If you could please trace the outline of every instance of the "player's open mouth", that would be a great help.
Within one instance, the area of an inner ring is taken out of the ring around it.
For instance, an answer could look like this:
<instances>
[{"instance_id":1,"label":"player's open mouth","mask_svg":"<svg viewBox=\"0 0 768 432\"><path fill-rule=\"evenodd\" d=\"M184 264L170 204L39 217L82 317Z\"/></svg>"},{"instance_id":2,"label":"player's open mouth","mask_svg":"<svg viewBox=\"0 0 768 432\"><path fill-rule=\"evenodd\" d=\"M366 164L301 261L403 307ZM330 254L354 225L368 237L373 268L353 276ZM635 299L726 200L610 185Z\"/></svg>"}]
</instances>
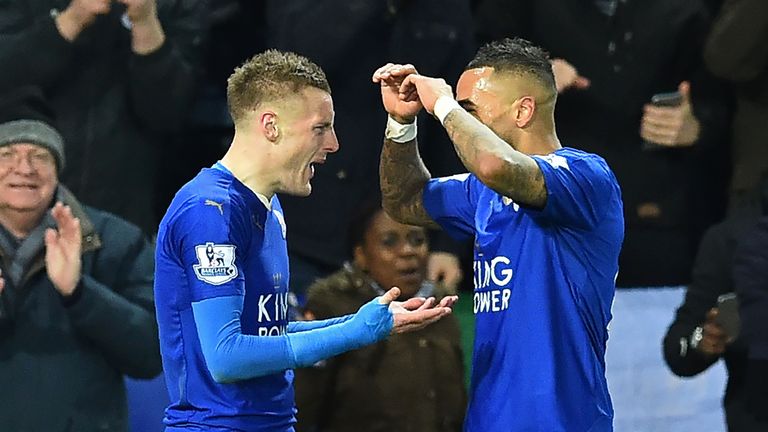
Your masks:
<instances>
[{"instance_id":1,"label":"player's open mouth","mask_svg":"<svg viewBox=\"0 0 768 432\"><path fill-rule=\"evenodd\" d=\"M315 169L314 165L317 164L324 164L326 160L324 156L323 158L319 158L314 160L308 165L309 172L309 176L310 178L314 177Z\"/></svg>"}]
</instances>

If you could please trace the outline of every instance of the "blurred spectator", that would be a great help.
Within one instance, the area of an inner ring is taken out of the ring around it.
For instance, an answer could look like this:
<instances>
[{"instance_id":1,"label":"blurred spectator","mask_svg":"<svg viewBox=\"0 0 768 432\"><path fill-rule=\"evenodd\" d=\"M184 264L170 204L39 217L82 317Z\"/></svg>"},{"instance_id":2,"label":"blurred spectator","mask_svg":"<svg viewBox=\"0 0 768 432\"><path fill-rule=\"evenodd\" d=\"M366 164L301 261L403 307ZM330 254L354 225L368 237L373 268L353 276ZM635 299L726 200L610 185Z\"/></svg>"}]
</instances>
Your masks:
<instances>
[{"instance_id":1,"label":"blurred spectator","mask_svg":"<svg viewBox=\"0 0 768 432\"><path fill-rule=\"evenodd\" d=\"M757 418L755 428L743 430L768 431L768 231L768 217L762 217L754 229L750 230L737 249L734 261L734 279L736 291L739 297L741 324L743 331L742 339L748 350L745 375L746 381L744 398L746 415Z\"/></svg>"},{"instance_id":2,"label":"blurred spectator","mask_svg":"<svg viewBox=\"0 0 768 432\"><path fill-rule=\"evenodd\" d=\"M736 91L736 107L732 132L732 176L730 184L730 196L729 209L731 213L757 208L754 203L757 198L755 191L761 179L768 171L768 118L768 3L764 0L726 0L715 21L705 46L704 59L712 73L733 83Z\"/></svg>"},{"instance_id":3,"label":"blurred spectator","mask_svg":"<svg viewBox=\"0 0 768 432\"><path fill-rule=\"evenodd\" d=\"M70 0L8 0L0 2L0 63L6 65L0 72L0 94L22 85L35 85L43 88L54 109L60 130L65 139L70 162L61 180L85 203L117 214L140 226L147 232L155 231L154 195L158 148L181 126L195 88L197 57L203 38L203 10L205 1L199 0Z\"/></svg>"},{"instance_id":4,"label":"blurred spectator","mask_svg":"<svg viewBox=\"0 0 768 432\"><path fill-rule=\"evenodd\" d=\"M4 397L0 406L0 429L6 431L128 431L128 414L123 374L141 378L153 377L161 371L157 332L153 310L152 283L153 267L152 250L138 228L112 215L80 204L72 193L58 183L58 173L65 165L64 142L47 117L38 93L25 88L6 96L0 115L0 264L2 271L0 282L0 380Z\"/></svg>"},{"instance_id":5,"label":"blurred spectator","mask_svg":"<svg viewBox=\"0 0 768 432\"><path fill-rule=\"evenodd\" d=\"M626 232L620 263L618 286L676 285L687 282L698 238L705 227L719 219L724 206L725 182L714 161L723 158L713 149L725 141L728 113L717 86L706 75L700 59L703 41L707 31L707 11L700 2L684 0L548 0L532 1L484 0L477 8L477 27L481 41L514 35L526 38L550 51L559 92L556 114L559 135L568 145L604 156L614 171L622 188L625 212ZM675 106L650 106L654 93L681 92L681 101Z\"/></svg>"},{"instance_id":6,"label":"blurred spectator","mask_svg":"<svg viewBox=\"0 0 768 432\"><path fill-rule=\"evenodd\" d=\"M336 270L348 257L344 247L348 220L362 201L378 194L378 162L383 136L384 113L381 109L379 88L371 84L371 76L377 68L388 61L405 62L422 59L416 66L422 73L457 79L473 52L472 18L468 0L393 0L381 1L359 0L290 0L268 0L267 5L267 43L270 47L297 52L310 58L324 69L331 86L335 103L335 129L343 150L327 160L326 166L313 177L313 194L307 198L280 196L291 233L288 239L291 270L291 290L301 295L317 277L324 277ZM464 171L440 125L432 121L421 121L420 128L421 151L427 166L435 177ZM457 247L444 233L437 233L432 241L433 251L448 251L430 256L429 277L441 280L454 289L461 276L456 257ZM309 218L309 214L334 214L332 218Z\"/></svg>"},{"instance_id":7,"label":"blurred spectator","mask_svg":"<svg viewBox=\"0 0 768 432\"><path fill-rule=\"evenodd\" d=\"M403 431L436 432L461 431L466 402L463 362L458 321L453 315L417 332L393 336L383 342L341 355L310 368L297 370L295 383L298 412L297 432L343 431ZM425 280L428 247L425 230L419 227L404 225L393 221L376 202L362 205L350 226L349 239L353 260L334 274L313 284L309 290L306 311L308 319L322 319L355 312L360 306L393 286L401 287L403 298L436 296L437 301L449 292L444 287Z\"/></svg>"},{"instance_id":8,"label":"blurred spectator","mask_svg":"<svg viewBox=\"0 0 768 432\"><path fill-rule=\"evenodd\" d=\"M765 241L765 237L757 236L752 232L757 217L745 215L740 217L732 217L710 228L703 237L693 271L693 279L687 291L686 296L664 338L664 357L670 369L679 376L690 377L701 373L720 359L724 358L729 378L723 401L729 432L765 431L768 425L757 420L755 414L746 408L750 399L749 388L762 377L763 387L759 390L764 396L768 386L765 380L767 370L763 369L761 376L749 370L760 364L759 352L754 352L753 346L759 346L758 335L751 342L749 335L757 335L767 329L764 320L768 310L756 311L762 307L756 300L751 318L745 315L741 326L743 335L732 340L718 319L719 311L716 305L719 296L736 291L750 290L758 295L766 286L758 286L758 282L765 283L761 276L768 267L764 265L758 272L754 264L760 264L768 244L761 244L760 254L737 255L734 275L734 253L742 239L756 237L750 243ZM763 198L762 212L768 211L768 199ZM768 188L764 188L763 195L768 198ZM759 206L756 211L748 213L753 214L761 211ZM766 412L767 405L761 412Z\"/></svg>"}]
</instances>

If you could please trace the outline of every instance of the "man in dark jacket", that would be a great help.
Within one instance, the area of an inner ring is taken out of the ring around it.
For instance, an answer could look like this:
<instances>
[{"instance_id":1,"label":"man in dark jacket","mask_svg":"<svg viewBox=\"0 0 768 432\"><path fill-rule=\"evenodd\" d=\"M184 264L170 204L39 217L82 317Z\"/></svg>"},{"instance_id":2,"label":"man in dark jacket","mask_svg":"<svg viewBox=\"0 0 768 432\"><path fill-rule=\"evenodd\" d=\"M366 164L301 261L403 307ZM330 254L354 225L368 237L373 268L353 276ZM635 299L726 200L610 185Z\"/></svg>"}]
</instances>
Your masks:
<instances>
[{"instance_id":1,"label":"man in dark jacket","mask_svg":"<svg viewBox=\"0 0 768 432\"><path fill-rule=\"evenodd\" d=\"M153 200L157 153L161 143L168 143L167 134L179 129L194 92L197 60L203 33L203 0L7 0L0 3L0 65L0 94L22 85L34 85L43 88L56 113L58 127L66 142L70 163L62 173L61 180L85 203L117 214L138 225L147 232L155 231L157 222Z\"/></svg>"},{"instance_id":2,"label":"man in dark jacket","mask_svg":"<svg viewBox=\"0 0 768 432\"><path fill-rule=\"evenodd\" d=\"M675 317L664 338L663 345L664 358L672 373L682 377L693 377L703 372L722 358L728 371L728 382L723 401L729 432L752 431L738 426L749 421L744 411L745 368L747 357L747 348L740 338L733 340L726 334L724 329L717 321L717 300L719 296L734 291L734 283L731 275L734 250L747 221L728 220L712 227L705 233L694 265L692 283L688 286L684 302L678 309Z\"/></svg>"},{"instance_id":3,"label":"man in dark jacket","mask_svg":"<svg viewBox=\"0 0 768 432\"><path fill-rule=\"evenodd\" d=\"M765 232L755 228L757 217L752 216L768 209L768 188L764 188L762 205L740 216L733 216L710 228L703 237L693 270L692 282L688 287L684 302L678 309L663 341L664 358L671 371L677 375L687 377L698 375L723 358L729 374L723 402L729 432L755 432L768 430L766 421L757 419L757 414L767 412L768 406L755 410L748 408L768 394L765 351L761 355L758 348L765 340L765 317L767 313L764 303L768 290L764 285L766 242ZM737 292L742 304L742 322L740 335L729 335L719 319L718 296ZM743 313L746 306L752 313Z\"/></svg>"},{"instance_id":4,"label":"man in dark jacket","mask_svg":"<svg viewBox=\"0 0 768 432\"><path fill-rule=\"evenodd\" d=\"M0 380L3 390L0 406L0 429L10 431L128 431L128 414L123 375L146 378L159 374L161 368L152 294L153 265L152 250L139 228L112 215L80 204L66 188L58 184L58 173L65 165L62 137L37 112L0 117L0 268Z\"/></svg>"}]
</instances>

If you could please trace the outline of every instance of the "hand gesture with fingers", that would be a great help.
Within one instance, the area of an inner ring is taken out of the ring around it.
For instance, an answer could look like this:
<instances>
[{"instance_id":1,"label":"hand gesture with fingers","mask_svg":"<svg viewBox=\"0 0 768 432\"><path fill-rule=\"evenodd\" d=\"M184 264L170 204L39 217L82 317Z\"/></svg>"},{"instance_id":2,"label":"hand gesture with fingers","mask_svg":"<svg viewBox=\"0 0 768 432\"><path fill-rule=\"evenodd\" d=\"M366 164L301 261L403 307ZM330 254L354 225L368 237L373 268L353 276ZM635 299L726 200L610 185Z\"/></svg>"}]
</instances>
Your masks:
<instances>
[{"instance_id":1,"label":"hand gesture with fingers","mask_svg":"<svg viewBox=\"0 0 768 432\"><path fill-rule=\"evenodd\" d=\"M407 75L400 86L401 98L408 100L417 96L422 105L430 114L434 114L434 109L437 99L442 96L446 96L453 99L453 92L451 86L446 83L444 79L434 78L413 74L415 75Z\"/></svg>"},{"instance_id":2,"label":"hand gesture with fingers","mask_svg":"<svg viewBox=\"0 0 768 432\"><path fill-rule=\"evenodd\" d=\"M401 85L406 77L412 74L417 74L416 69L411 64L403 65L388 63L375 71L372 77L372 82L380 84L383 105L388 114L398 122L402 124L407 124L412 123L422 108L421 103L415 93L415 88L409 94L405 95L401 94Z\"/></svg>"},{"instance_id":3,"label":"hand gesture with fingers","mask_svg":"<svg viewBox=\"0 0 768 432\"><path fill-rule=\"evenodd\" d=\"M73 215L70 207L57 202L51 211L53 217L57 225L57 229L50 228L45 231L45 244L46 248L45 259L47 273L56 290L63 296L68 296L72 294L80 281L81 273L81 262L82 240L80 221Z\"/></svg>"},{"instance_id":4,"label":"hand gesture with fingers","mask_svg":"<svg viewBox=\"0 0 768 432\"><path fill-rule=\"evenodd\" d=\"M392 334L403 333L418 330L438 321L443 317L451 313L452 307L459 298L456 296L447 296L441 300L439 304L435 306L435 299L431 297L427 299L421 298L412 298L404 302L393 301L401 294L399 288L393 287L379 299L382 304L389 304L389 310L393 313L394 323L391 332Z\"/></svg>"},{"instance_id":5,"label":"hand gesture with fingers","mask_svg":"<svg viewBox=\"0 0 768 432\"><path fill-rule=\"evenodd\" d=\"M699 137L700 131L700 124L693 112L690 93L690 83L683 82L679 85L678 90L682 97L682 103L677 106L658 106L646 103L641 123L640 135L644 140L669 147L683 147L693 145Z\"/></svg>"}]
</instances>

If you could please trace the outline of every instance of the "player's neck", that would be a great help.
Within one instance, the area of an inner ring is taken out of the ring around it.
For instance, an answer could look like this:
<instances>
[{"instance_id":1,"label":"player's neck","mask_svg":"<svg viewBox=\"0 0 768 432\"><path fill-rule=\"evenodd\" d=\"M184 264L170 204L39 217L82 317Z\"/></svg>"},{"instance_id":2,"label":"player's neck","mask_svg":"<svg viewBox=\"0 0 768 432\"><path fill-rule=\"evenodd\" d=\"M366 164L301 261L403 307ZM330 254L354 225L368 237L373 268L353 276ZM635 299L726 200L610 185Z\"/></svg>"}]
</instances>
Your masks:
<instances>
[{"instance_id":1,"label":"player's neck","mask_svg":"<svg viewBox=\"0 0 768 432\"><path fill-rule=\"evenodd\" d=\"M269 171L265 160L254 153L255 149L250 147L244 143L238 141L236 136L228 151L221 160L221 164L229 170L238 180L255 193L262 195L269 199L274 195L275 191L266 175Z\"/></svg>"},{"instance_id":2,"label":"player's neck","mask_svg":"<svg viewBox=\"0 0 768 432\"><path fill-rule=\"evenodd\" d=\"M523 134L519 139L517 143L516 149L521 152L530 155L547 155L563 147L562 146L554 130L549 130L547 131L532 131L532 133Z\"/></svg>"}]
</instances>

